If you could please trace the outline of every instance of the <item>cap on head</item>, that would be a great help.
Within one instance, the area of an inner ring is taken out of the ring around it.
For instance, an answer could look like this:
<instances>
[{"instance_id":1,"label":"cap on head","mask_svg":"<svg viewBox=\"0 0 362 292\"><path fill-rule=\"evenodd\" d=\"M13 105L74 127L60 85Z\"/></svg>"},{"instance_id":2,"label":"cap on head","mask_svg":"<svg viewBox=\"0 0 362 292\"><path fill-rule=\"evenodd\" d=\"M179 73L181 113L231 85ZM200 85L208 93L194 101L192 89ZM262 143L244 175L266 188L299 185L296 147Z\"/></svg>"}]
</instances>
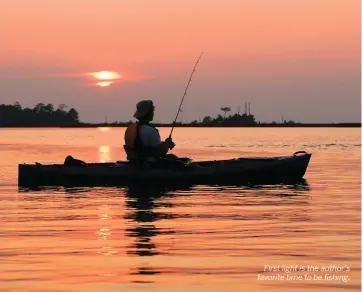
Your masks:
<instances>
[{"instance_id":1,"label":"cap on head","mask_svg":"<svg viewBox=\"0 0 362 292\"><path fill-rule=\"evenodd\" d=\"M137 109L135 113L134 112L134 117L138 119L143 117L147 115L152 109L153 111L154 106L153 105L153 101L151 100L143 100L139 102L138 101L136 108Z\"/></svg>"}]
</instances>

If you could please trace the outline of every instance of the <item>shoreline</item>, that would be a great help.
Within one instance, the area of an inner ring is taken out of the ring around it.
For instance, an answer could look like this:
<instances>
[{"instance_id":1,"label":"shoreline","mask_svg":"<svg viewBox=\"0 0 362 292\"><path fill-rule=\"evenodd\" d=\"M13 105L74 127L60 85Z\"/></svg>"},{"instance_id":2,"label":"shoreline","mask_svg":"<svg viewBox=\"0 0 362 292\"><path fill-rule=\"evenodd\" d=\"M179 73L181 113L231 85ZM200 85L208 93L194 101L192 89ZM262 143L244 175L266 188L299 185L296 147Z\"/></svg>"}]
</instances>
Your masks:
<instances>
[{"instance_id":1,"label":"shoreline","mask_svg":"<svg viewBox=\"0 0 362 292\"><path fill-rule=\"evenodd\" d=\"M361 123L322 123L318 124L316 123L294 124L258 124L254 125L232 126L213 125L195 124L175 124L177 125L169 124L164 124L152 123L152 125L159 128L166 127L175 127L186 128L190 127L195 128L272 128L334 128L361 128ZM109 127L120 128L127 127L130 123L114 124L103 123L95 124L89 124L81 123L83 124L71 125L22 125L4 126L0 126L0 128L45 128L90 128Z\"/></svg>"}]
</instances>

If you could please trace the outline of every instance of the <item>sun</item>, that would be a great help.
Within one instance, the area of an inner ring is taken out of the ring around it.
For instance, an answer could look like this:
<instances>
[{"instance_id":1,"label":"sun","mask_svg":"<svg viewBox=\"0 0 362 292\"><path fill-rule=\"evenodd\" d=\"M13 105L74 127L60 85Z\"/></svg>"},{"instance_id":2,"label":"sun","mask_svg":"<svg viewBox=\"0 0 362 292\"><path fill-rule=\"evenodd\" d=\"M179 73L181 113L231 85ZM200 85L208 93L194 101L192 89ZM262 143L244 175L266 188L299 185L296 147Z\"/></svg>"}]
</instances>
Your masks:
<instances>
[{"instance_id":1,"label":"sun","mask_svg":"<svg viewBox=\"0 0 362 292\"><path fill-rule=\"evenodd\" d=\"M101 87L106 87L112 84L114 82L110 81L101 81L96 84Z\"/></svg>"},{"instance_id":2,"label":"sun","mask_svg":"<svg viewBox=\"0 0 362 292\"><path fill-rule=\"evenodd\" d=\"M96 84L101 87L106 87L114 83L115 80L122 78L122 77L119 73L110 71L99 71L97 72L93 72L88 74L100 81Z\"/></svg>"},{"instance_id":3,"label":"sun","mask_svg":"<svg viewBox=\"0 0 362 292\"><path fill-rule=\"evenodd\" d=\"M106 71L100 71L98 72L93 72L92 74L96 79L101 80L112 80L120 78L120 74L116 73L118 72Z\"/></svg>"}]
</instances>

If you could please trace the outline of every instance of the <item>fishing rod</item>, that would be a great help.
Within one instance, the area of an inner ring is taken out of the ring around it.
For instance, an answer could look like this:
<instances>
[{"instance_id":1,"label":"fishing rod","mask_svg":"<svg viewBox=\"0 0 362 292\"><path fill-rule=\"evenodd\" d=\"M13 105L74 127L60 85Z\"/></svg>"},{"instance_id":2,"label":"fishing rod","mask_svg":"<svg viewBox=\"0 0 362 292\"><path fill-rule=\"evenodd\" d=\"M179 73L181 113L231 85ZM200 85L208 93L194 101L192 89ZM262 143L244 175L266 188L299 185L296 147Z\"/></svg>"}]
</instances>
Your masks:
<instances>
[{"instance_id":1,"label":"fishing rod","mask_svg":"<svg viewBox=\"0 0 362 292\"><path fill-rule=\"evenodd\" d=\"M187 90L191 81L194 72L195 72L197 64L198 64L203 54L202 52L198 59L194 67L190 77L186 88L183 96L174 121L173 124L169 138L171 138L174 128L175 125L179 114L181 110L181 107L187 92Z\"/></svg>"}]
</instances>

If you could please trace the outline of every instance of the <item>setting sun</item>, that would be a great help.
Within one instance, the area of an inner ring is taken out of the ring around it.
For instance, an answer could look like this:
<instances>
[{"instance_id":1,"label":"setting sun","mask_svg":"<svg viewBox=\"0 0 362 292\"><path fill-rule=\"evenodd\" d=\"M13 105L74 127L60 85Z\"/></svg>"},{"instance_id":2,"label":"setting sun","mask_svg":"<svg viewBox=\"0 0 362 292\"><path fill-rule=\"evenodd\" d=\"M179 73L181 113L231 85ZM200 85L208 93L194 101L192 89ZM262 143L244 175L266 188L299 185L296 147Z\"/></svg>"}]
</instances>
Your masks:
<instances>
[{"instance_id":1,"label":"setting sun","mask_svg":"<svg viewBox=\"0 0 362 292\"><path fill-rule=\"evenodd\" d=\"M98 86L102 87L106 87L112 84L113 84L116 79L120 79L122 77L119 73L110 71L97 71L99 72L93 72L88 74L92 76L92 77L100 81L96 83Z\"/></svg>"},{"instance_id":2,"label":"setting sun","mask_svg":"<svg viewBox=\"0 0 362 292\"><path fill-rule=\"evenodd\" d=\"M122 76L116 72L108 71L100 71L98 72L92 72L91 75L95 78L99 80L111 80L118 79Z\"/></svg>"},{"instance_id":3,"label":"setting sun","mask_svg":"<svg viewBox=\"0 0 362 292\"><path fill-rule=\"evenodd\" d=\"M96 84L101 87L106 87L112 84L114 82L110 81L101 81Z\"/></svg>"}]
</instances>

